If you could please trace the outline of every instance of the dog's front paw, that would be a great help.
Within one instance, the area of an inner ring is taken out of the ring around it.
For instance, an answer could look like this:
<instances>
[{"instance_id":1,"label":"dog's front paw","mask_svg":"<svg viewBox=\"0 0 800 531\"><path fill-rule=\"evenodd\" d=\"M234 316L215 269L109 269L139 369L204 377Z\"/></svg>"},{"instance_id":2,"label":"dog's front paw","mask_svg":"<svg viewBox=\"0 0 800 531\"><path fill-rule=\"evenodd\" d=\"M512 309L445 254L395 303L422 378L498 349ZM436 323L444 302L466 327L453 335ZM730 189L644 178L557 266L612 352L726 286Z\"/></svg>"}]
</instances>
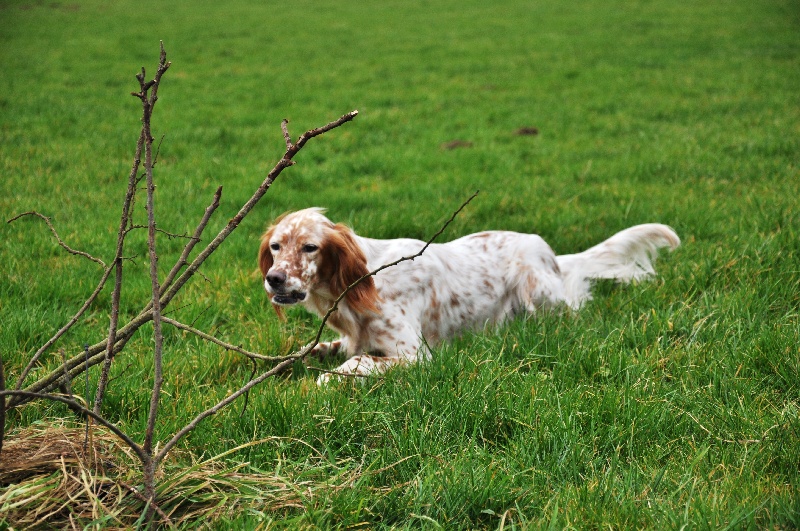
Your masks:
<instances>
[{"instance_id":1,"label":"dog's front paw","mask_svg":"<svg viewBox=\"0 0 800 531\"><path fill-rule=\"evenodd\" d=\"M311 351L310 355L320 359L328 356L336 355L342 348L342 340L335 340L336 341L318 343Z\"/></svg>"},{"instance_id":2,"label":"dog's front paw","mask_svg":"<svg viewBox=\"0 0 800 531\"><path fill-rule=\"evenodd\" d=\"M330 373L322 373L316 380L317 385L321 387L327 385L333 381L339 381L340 377L338 375Z\"/></svg>"}]
</instances>

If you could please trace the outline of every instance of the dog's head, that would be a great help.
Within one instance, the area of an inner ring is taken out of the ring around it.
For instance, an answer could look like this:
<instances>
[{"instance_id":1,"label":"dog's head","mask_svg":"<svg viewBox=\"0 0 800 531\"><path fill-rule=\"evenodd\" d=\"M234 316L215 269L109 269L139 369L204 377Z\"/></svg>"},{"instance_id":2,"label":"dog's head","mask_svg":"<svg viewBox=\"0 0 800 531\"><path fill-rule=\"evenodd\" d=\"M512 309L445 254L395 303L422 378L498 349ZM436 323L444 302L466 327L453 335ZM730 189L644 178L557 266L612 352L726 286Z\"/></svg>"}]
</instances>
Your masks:
<instances>
[{"instance_id":1,"label":"dog's head","mask_svg":"<svg viewBox=\"0 0 800 531\"><path fill-rule=\"evenodd\" d=\"M312 297L333 301L352 284L368 273L366 258L349 227L339 224L334 224L323 215L324 209L310 208L281 216L270 226L262 237L259 253L259 264L265 288L277 311L281 307L307 302ZM376 311L377 293L372 277L367 277L348 292L345 298L349 307L355 312Z\"/></svg>"}]
</instances>

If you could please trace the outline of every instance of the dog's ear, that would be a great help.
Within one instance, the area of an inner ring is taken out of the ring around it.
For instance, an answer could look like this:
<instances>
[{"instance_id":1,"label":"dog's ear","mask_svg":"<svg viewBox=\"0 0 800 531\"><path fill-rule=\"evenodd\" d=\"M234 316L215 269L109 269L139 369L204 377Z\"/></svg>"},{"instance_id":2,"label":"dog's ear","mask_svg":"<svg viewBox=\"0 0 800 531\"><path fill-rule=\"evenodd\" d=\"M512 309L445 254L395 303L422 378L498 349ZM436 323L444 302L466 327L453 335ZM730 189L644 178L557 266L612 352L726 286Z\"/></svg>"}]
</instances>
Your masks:
<instances>
[{"instance_id":1,"label":"dog's ear","mask_svg":"<svg viewBox=\"0 0 800 531\"><path fill-rule=\"evenodd\" d=\"M263 285L266 275L272 267L274 262L272 254L269 245L270 240L274 231L275 225L269 227L262 237L258 255L259 268L261 272L261 280ZM285 316L280 306L273 304L272 305L280 320L285 321Z\"/></svg>"},{"instance_id":2,"label":"dog's ear","mask_svg":"<svg viewBox=\"0 0 800 531\"><path fill-rule=\"evenodd\" d=\"M329 284L332 294L338 297L349 286L369 272L365 255L354 239L352 231L344 225L338 224L332 227L323 244L321 250L329 277ZM379 297L372 277L366 277L346 294L345 299L351 309L357 313L363 313L367 311L378 312L377 304Z\"/></svg>"}]
</instances>

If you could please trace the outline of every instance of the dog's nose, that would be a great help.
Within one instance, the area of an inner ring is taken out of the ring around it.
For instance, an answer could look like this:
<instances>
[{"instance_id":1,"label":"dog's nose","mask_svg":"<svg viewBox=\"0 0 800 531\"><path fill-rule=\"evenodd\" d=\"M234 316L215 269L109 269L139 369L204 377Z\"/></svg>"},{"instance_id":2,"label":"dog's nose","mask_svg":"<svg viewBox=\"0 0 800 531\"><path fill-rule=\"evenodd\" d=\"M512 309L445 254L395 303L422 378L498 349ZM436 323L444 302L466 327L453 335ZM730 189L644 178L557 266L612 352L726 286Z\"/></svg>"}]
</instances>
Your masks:
<instances>
[{"instance_id":1,"label":"dog's nose","mask_svg":"<svg viewBox=\"0 0 800 531\"><path fill-rule=\"evenodd\" d=\"M284 285L286 281L287 277L286 273L279 271L270 271L266 276L266 280L269 285L274 288L278 288Z\"/></svg>"}]
</instances>

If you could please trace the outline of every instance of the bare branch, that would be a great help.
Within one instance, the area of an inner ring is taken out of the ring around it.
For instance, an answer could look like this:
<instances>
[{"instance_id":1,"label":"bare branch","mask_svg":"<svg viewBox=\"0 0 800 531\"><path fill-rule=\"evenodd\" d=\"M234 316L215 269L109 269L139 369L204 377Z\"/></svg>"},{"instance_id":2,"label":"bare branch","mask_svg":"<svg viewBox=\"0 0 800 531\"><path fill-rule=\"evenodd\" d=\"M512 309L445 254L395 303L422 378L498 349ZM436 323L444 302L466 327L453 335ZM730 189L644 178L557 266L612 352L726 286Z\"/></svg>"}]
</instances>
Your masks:
<instances>
[{"instance_id":1,"label":"bare branch","mask_svg":"<svg viewBox=\"0 0 800 531\"><path fill-rule=\"evenodd\" d=\"M286 145L287 150L292 148L292 144L291 137L288 130L288 119L283 119L281 123L281 127Z\"/></svg>"},{"instance_id":2,"label":"bare branch","mask_svg":"<svg viewBox=\"0 0 800 531\"><path fill-rule=\"evenodd\" d=\"M106 268L106 264L102 260L82 251L75 250L70 247L61 239L53 225L50 218L35 211L30 211L18 215L8 220L7 223L11 223L25 216L36 216L44 220L56 239L59 245L71 254L84 257Z\"/></svg>"},{"instance_id":3,"label":"bare branch","mask_svg":"<svg viewBox=\"0 0 800 531\"><path fill-rule=\"evenodd\" d=\"M240 412L239 416L242 417L246 411L249 399L249 391L244 394L244 398L242 408ZM255 360L251 358L250 360L252 364L252 371L248 381L253 379L257 372L258 368L257 364Z\"/></svg>"},{"instance_id":4,"label":"bare branch","mask_svg":"<svg viewBox=\"0 0 800 531\"><path fill-rule=\"evenodd\" d=\"M220 340L217 338L190 326L170 318L162 316L162 322L167 323L177 328L196 335L205 340L213 343L227 350L237 352L246 356L251 359L272 362L279 362L294 358L290 356L272 357L248 351L239 346L233 345Z\"/></svg>"},{"instance_id":5,"label":"bare branch","mask_svg":"<svg viewBox=\"0 0 800 531\"><path fill-rule=\"evenodd\" d=\"M63 387L66 391L68 398L73 399L73 395L72 390L71 381L68 374L65 369L65 375L66 381ZM62 359L62 366L66 366L66 354L63 348L59 349L59 353Z\"/></svg>"},{"instance_id":6,"label":"bare branch","mask_svg":"<svg viewBox=\"0 0 800 531\"><path fill-rule=\"evenodd\" d=\"M145 132L143 128L138 138L133 162L129 173L127 190L123 203L114 260L115 268L115 280L112 298L111 311L108 336L103 368L99 379L94 402L94 411L99 414L107 385L110 369L114 354L113 350L116 340L118 326L120 301L123 275L123 259L124 243L128 225L132 223L132 218L130 214L133 208L138 180L137 175L141 160L141 154L145 138Z\"/></svg>"},{"instance_id":7,"label":"bare branch","mask_svg":"<svg viewBox=\"0 0 800 531\"><path fill-rule=\"evenodd\" d=\"M222 192L222 187L220 186L215 193L211 204L206 209L204 214L194 232L190 240L185 247L181 255L162 283L161 289L163 293L171 284L177 274L187 263L188 257L196 244L200 242L200 238L208 223L212 215L219 205Z\"/></svg>"},{"instance_id":8,"label":"bare branch","mask_svg":"<svg viewBox=\"0 0 800 531\"><path fill-rule=\"evenodd\" d=\"M6 391L2 379L2 360L0 360L0 387L4 414L6 409L6 396L11 397L11 407L33 399L47 399L61 402L84 414L91 419L108 428L130 446L142 462L144 489L142 497L147 503L145 514L148 523L152 522L155 505L155 474L160 461L175 444L205 418L216 413L266 378L278 373L309 352L310 348L302 350L294 356L275 358L257 355L215 339L208 335L169 318L170 323L229 349L246 354L252 359L263 359L279 363L261 376L253 378L239 390L198 416L170 439L161 451L154 455L154 437L163 379L163 352L162 311L203 263L236 228L262 197L282 171L294 163L293 158L308 140L352 120L358 113L353 111L322 127L308 131L292 144L286 120L281 125L286 143L286 151L250 199L217 235L182 272L192 251L218 205L221 194L220 188L178 260L167 276L163 285L159 284L156 233L153 167L155 163L152 146L151 119L161 78L171 64L167 60L162 42L160 59L155 78L145 82L145 68L137 75L140 91L134 94L142 102L142 127L128 181L128 188L122 208L114 264L107 268L100 285L84 306L89 307L112 272L116 271L109 332L105 341L85 348L82 356L63 361L60 367L24 390ZM116 353L121 351L138 328L152 319L154 342L154 375L144 443L140 446L99 414L112 361ZM119 328L120 297L123 273L123 255L125 235L133 228L132 211L138 186L142 151L144 149L144 176L146 180L148 243L152 300L133 320ZM102 361L104 365L92 411L77 403L74 399L42 392L70 382L81 371L88 378L88 368ZM45 220L61 246L71 253L87 257L105 266L100 260L72 249L61 240L49 219L35 212L30 212ZM23 385L28 369L18 385ZM39 353L31 364L31 368L39 358ZM84 312L83 307L74 321ZM53 341L60 337L62 330ZM41 352L50 346L51 341Z\"/></svg>"},{"instance_id":9,"label":"bare branch","mask_svg":"<svg viewBox=\"0 0 800 531\"><path fill-rule=\"evenodd\" d=\"M84 374L85 376L84 388L85 390L85 402L88 407L89 401L90 388L89 381L89 367L85 366ZM84 451L85 455L88 451L89 437L89 431L91 418L87 415L86 420L85 428ZM84 350L86 363L88 364L88 360L89 356L88 351L88 344L84 346ZM64 375L68 378L68 374Z\"/></svg>"},{"instance_id":10,"label":"bare branch","mask_svg":"<svg viewBox=\"0 0 800 531\"><path fill-rule=\"evenodd\" d=\"M153 438L159 405L163 376L162 358L163 350L163 336L161 326L161 290L158 278L158 256L156 250L156 228L154 206L154 188L153 167L154 163L152 149L153 137L151 131L151 116L158 98L157 93L161 78L171 64L166 59L166 54L162 41L159 65L154 79L146 83L144 81L145 72L143 67L141 74L137 76L141 91L137 94L142 104L142 135L145 153L146 192L147 192L146 208L148 220L148 247L152 296L150 310L153 322L154 352L153 351L154 375L145 438L142 449L148 458L143 461L144 496L150 501L155 502L155 473L157 465L151 458ZM146 511L147 522L151 523L154 510L149 502ZM103 395L98 394L97 408ZM109 352L113 342L109 337ZM110 355L105 364L110 365Z\"/></svg>"},{"instance_id":11,"label":"bare branch","mask_svg":"<svg viewBox=\"0 0 800 531\"><path fill-rule=\"evenodd\" d=\"M140 501L146 504L150 504L158 515L161 517L163 523L174 529L176 527L167 514L156 504L154 500L149 500L138 490L132 486L124 482L117 479L112 480L124 488Z\"/></svg>"},{"instance_id":12,"label":"bare branch","mask_svg":"<svg viewBox=\"0 0 800 531\"><path fill-rule=\"evenodd\" d=\"M157 145L156 151L153 157L153 167L154 165L154 168L158 161L158 157L160 153L161 148L165 135L162 134L161 138L159 140L158 147ZM162 45L163 47L163 42Z\"/></svg>"},{"instance_id":13,"label":"bare branch","mask_svg":"<svg viewBox=\"0 0 800 531\"><path fill-rule=\"evenodd\" d=\"M356 117L359 111L355 110L339 118L339 119L319 128L313 129L304 133L292 147L295 151L295 153L301 149L305 144L309 140L343 124L344 123L353 119Z\"/></svg>"},{"instance_id":14,"label":"bare branch","mask_svg":"<svg viewBox=\"0 0 800 531\"><path fill-rule=\"evenodd\" d=\"M4 366L2 358L0 354L0 457L2 454L2 450L5 432L6 410L6 395L4 394L5 390L5 383Z\"/></svg>"},{"instance_id":15,"label":"bare branch","mask_svg":"<svg viewBox=\"0 0 800 531\"><path fill-rule=\"evenodd\" d=\"M159 228L155 228L156 232L163 234L168 237L169 240L174 238L179 239L192 239L192 237L185 233L181 234L173 233ZM129 227L129 231L136 229L145 229L149 227L146 225L139 225L135 224Z\"/></svg>"},{"instance_id":16,"label":"bare branch","mask_svg":"<svg viewBox=\"0 0 800 531\"><path fill-rule=\"evenodd\" d=\"M142 102L148 124L149 122L151 113L158 99L157 93L161 78L171 65L166 59L166 54L162 40L159 64L156 74L152 80L145 82L144 79L146 74L144 66L136 77L140 85L140 93L132 92L131 94L139 98ZM152 144L153 138L149 135L146 140Z\"/></svg>"},{"instance_id":17,"label":"bare branch","mask_svg":"<svg viewBox=\"0 0 800 531\"><path fill-rule=\"evenodd\" d=\"M154 79L147 81L144 67L136 76L140 91L132 94L140 99L142 106L142 127L128 181L128 187L121 212L114 263L108 268L102 260L83 252L74 250L64 243L48 218L36 212L29 212L10 219L9 223L25 215L36 215L45 221L61 247L73 254L85 257L102 265L106 269L101 282L76 316L36 353L21 377L17 389L12 391L5 390L2 359L0 359L0 390L2 413L0 420L0 450L5 419L6 397L11 397L9 408L34 399L45 399L65 403L74 410L86 415L87 445L90 419L108 428L134 451L142 463L144 490L138 497L146 502L145 516L149 525L156 510L169 523L168 517L156 506L155 478L157 466L175 444L205 418L215 413L267 378L280 372L296 360L307 355L311 347L304 348L293 356L269 357L246 351L242 347L228 344L172 319L162 317L162 311L203 263L236 228L262 197L284 169L294 164L293 158L307 141L351 120L358 114L355 110L326 125L306 132L293 145L288 129L288 123L285 119L281 125L286 143L286 151L251 197L221 231L186 267L189 257L219 204L222 188L218 189L213 200L179 258L170 271L163 284L159 284L156 233L161 232L171 237L177 236L156 228L153 166L157 163L158 150L154 157L151 118L158 97L157 92L163 75L170 66L162 41L159 64ZM268 371L255 378L255 369L248 382L241 389L199 415L170 439L161 451L154 452L154 435L158 414L163 376L163 321L228 349L247 355L252 360L258 359L278 363ZM154 375L145 435L141 446L103 417L100 412L112 361L141 326L152 319L153 323L154 349ZM108 334L104 342L84 347L83 355L63 360L60 367L24 390L20 389L30 371L41 355L75 323L96 298L114 270L115 280ZM146 181L148 244L151 285L151 300L141 312L124 326L119 327L120 298L123 274L123 252L127 233L138 226L133 223L132 214L138 186L143 177ZM71 394L70 381L82 372L87 379L85 389L89 393L89 367L104 362L92 411L78 403ZM45 392L64 384L71 396L65 397ZM144 149L144 176L139 175Z\"/></svg>"},{"instance_id":18,"label":"bare branch","mask_svg":"<svg viewBox=\"0 0 800 531\"><path fill-rule=\"evenodd\" d=\"M149 99L145 97L147 90L143 88L142 102L144 110L143 131L146 136L145 149L145 168L147 183L147 196L146 207L148 219L148 245L152 294L152 303L154 347L153 359L154 363L154 378L143 450L149 455L152 453L152 445L163 378L162 356L163 352L163 337L161 325L161 316L160 287L158 276L158 257L156 249L156 230L154 196L155 187L153 173L152 140L150 125L150 118L153 105L157 99L155 95L160 77L169 66L166 62L164 49L162 42L160 66L153 84L153 88ZM145 494L150 499L154 497L153 484L145 480L146 485Z\"/></svg>"}]
</instances>

